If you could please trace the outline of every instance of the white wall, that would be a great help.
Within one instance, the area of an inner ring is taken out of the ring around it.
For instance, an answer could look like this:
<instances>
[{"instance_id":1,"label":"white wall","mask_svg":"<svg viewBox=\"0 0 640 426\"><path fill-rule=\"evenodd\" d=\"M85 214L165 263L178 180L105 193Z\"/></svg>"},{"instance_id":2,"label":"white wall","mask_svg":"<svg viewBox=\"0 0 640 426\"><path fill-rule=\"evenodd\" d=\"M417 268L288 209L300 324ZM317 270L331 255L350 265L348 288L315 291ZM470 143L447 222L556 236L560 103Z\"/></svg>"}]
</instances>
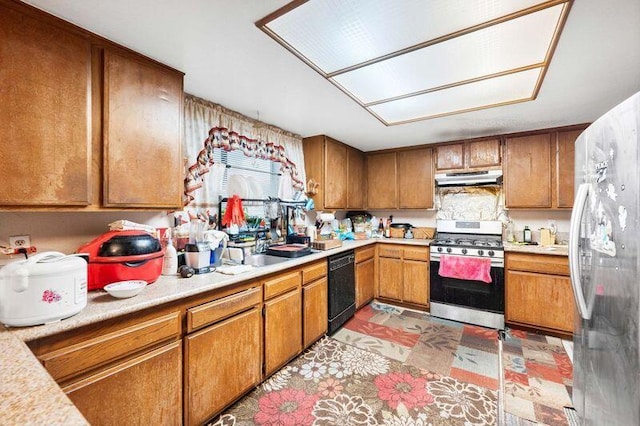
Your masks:
<instances>
[{"instance_id":1,"label":"white wall","mask_svg":"<svg viewBox=\"0 0 640 426\"><path fill-rule=\"evenodd\" d=\"M170 222L165 212L121 212L0 212L0 245L8 245L9 236L27 234L31 236L32 245L36 246L39 252L50 250L54 250L69 254L75 252L78 247L107 231L109 223L119 219L125 219L158 227L168 227ZM0 264L5 263L8 257L0 253Z\"/></svg>"}]
</instances>

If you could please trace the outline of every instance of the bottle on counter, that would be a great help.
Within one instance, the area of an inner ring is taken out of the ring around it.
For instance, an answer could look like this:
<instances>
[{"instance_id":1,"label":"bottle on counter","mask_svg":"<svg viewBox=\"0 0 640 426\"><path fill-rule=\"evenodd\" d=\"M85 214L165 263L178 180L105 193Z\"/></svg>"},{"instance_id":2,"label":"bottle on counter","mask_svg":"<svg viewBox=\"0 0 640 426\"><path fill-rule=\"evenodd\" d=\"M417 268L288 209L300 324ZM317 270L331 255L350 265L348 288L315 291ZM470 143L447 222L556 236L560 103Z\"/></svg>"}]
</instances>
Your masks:
<instances>
[{"instance_id":1,"label":"bottle on counter","mask_svg":"<svg viewBox=\"0 0 640 426\"><path fill-rule=\"evenodd\" d=\"M171 236L167 240L163 262L162 271L162 275L173 275L177 274L178 264L177 251L173 244Z\"/></svg>"},{"instance_id":2,"label":"bottle on counter","mask_svg":"<svg viewBox=\"0 0 640 426\"><path fill-rule=\"evenodd\" d=\"M525 226L523 232L523 241L528 243L532 242L532 234L530 228L527 226Z\"/></svg>"},{"instance_id":3,"label":"bottle on counter","mask_svg":"<svg viewBox=\"0 0 640 426\"><path fill-rule=\"evenodd\" d=\"M380 219L378 225L378 236L381 237L385 236L384 220L382 219Z\"/></svg>"},{"instance_id":4,"label":"bottle on counter","mask_svg":"<svg viewBox=\"0 0 640 426\"><path fill-rule=\"evenodd\" d=\"M392 218L391 215L387 221L386 221L384 230L384 234L385 238L390 238L391 236L390 232L391 218Z\"/></svg>"}]
</instances>

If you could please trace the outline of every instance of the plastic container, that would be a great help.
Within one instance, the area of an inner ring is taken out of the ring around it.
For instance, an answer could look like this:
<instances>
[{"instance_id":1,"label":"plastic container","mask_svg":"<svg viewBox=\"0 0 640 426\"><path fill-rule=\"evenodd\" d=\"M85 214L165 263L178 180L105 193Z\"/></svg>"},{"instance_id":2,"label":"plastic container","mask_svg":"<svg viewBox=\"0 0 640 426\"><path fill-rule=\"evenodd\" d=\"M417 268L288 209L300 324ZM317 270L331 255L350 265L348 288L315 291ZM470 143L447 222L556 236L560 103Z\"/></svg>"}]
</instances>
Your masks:
<instances>
[{"instance_id":1,"label":"plastic container","mask_svg":"<svg viewBox=\"0 0 640 426\"><path fill-rule=\"evenodd\" d=\"M171 238L167 238L167 244L165 248L165 252L163 260L162 275L177 275L178 261L176 248L174 246Z\"/></svg>"}]
</instances>

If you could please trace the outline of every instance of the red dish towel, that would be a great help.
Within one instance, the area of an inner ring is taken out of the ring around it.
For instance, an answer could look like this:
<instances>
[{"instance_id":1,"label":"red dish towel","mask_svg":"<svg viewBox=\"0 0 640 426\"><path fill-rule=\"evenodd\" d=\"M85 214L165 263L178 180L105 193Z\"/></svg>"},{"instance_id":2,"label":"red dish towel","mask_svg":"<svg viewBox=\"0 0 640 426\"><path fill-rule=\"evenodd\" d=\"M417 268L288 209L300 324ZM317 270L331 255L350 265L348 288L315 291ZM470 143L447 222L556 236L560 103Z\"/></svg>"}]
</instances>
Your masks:
<instances>
[{"instance_id":1,"label":"red dish towel","mask_svg":"<svg viewBox=\"0 0 640 426\"><path fill-rule=\"evenodd\" d=\"M439 276L467 280L482 281L486 283L491 283L492 279L490 274L491 262L491 258L476 258L459 256L445 255L440 255Z\"/></svg>"}]
</instances>

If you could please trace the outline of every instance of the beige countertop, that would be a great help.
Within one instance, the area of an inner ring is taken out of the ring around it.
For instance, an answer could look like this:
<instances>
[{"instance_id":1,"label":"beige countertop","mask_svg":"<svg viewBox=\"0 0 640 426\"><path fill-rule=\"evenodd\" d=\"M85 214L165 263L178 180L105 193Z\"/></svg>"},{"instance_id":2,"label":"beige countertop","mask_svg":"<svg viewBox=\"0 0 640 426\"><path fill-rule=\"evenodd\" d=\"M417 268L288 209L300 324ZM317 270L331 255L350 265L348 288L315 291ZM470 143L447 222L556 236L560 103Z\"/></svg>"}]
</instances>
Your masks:
<instances>
[{"instance_id":1,"label":"beige countertop","mask_svg":"<svg viewBox=\"0 0 640 426\"><path fill-rule=\"evenodd\" d=\"M505 242L504 241L504 246L505 252L514 252L536 254L553 255L564 256L568 256L568 246L564 245L553 245L549 246L533 245L521 245Z\"/></svg>"},{"instance_id":2,"label":"beige countertop","mask_svg":"<svg viewBox=\"0 0 640 426\"><path fill-rule=\"evenodd\" d=\"M188 279L163 276L137 296L127 299L115 299L103 291L93 291L89 293L87 307L77 315L54 323L39 326L16 328L6 328L0 324L0 424L5 425L29 424L70 425L88 424L81 414L49 375L24 342L29 341L163 304L219 288L284 270L342 252L377 243L428 246L431 240L412 240L391 238L350 241L345 241L342 247L316 252L310 255L273 265L260 267L238 275L225 275L218 273L196 275Z\"/></svg>"}]
</instances>

